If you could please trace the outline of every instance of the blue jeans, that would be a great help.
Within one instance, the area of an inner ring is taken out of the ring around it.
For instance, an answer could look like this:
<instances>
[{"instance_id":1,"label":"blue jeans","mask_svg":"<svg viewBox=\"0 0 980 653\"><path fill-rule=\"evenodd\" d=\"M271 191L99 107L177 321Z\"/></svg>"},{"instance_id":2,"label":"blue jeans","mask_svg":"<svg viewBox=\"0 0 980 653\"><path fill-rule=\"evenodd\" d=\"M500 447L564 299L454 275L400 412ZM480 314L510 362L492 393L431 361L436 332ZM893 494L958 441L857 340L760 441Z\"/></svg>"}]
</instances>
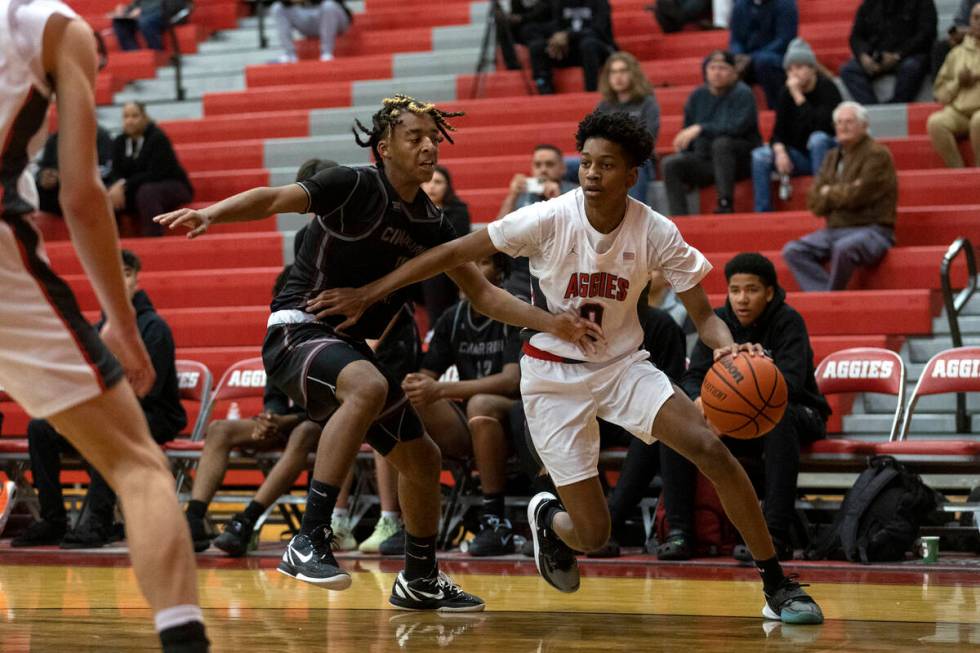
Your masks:
<instances>
[{"instance_id":1,"label":"blue jeans","mask_svg":"<svg viewBox=\"0 0 980 653\"><path fill-rule=\"evenodd\" d=\"M148 48L158 50L164 50L162 39L164 28L164 22L162 12L142 13L137 19L125 18L114 18L112 26L121 49L127 51L141 49L136 37L137 29L142 35Z\"/></svg>"},{"instance_id":2,"label":"blue jeans","mask_svg":"<svg viewBox=\"0 0 980 653\"><path fill-rule=\"evenodd\" d=\"M896 68L888 74L897 75L892 98L885 100L878 98L873 87L874 78L869 75L856 59L851 59L840 68L840 76L854 100L864 105L870 105L882 103L903 103L914 102L918 94L928 70L929 60L929 54L918 54L907 56L901 60Z\"/></svg>"},{"instance_id":3,"label":"blue jeans","mask_svg":"<svg viewBox=\"0 0 980 653\"><path fill-rule=\"evenodd\" d=\"M645 164L638 167L638 179L635 185L629 189L628 195L638 201L647 203L647 191L650 183L656 180L656 169L653 161L648 160ZM564 179L573 183L579 184L578 170L580 165L580 157L576 156L569 156L564 158L566 169Z\"/></svg>"},{"instance_id":4,"label":"blue jeans","mask_svg":"<svg viewBox=\"0 0 980 653\"><path fill-rule=\"evenodd\" d=\"M754 193L754 211L759 212L772 212L772 187L771 176L775 168L774 161L776 156L769 144L752 150L752 177ZM836 145L835 139L825 132L817 131L809 135L807 152L791 147L785 148L793 166L792 176L811 175L818 171L827 152Z\"/></svg>"}]
</instances>

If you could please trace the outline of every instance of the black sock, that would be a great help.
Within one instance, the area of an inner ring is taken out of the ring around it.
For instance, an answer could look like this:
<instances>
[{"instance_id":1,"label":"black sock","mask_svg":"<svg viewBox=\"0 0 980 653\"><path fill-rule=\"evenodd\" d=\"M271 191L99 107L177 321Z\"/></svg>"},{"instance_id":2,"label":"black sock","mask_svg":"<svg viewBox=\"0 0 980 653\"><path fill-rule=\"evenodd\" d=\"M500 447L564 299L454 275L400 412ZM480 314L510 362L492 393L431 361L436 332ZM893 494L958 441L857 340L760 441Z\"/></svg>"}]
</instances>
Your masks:
<instances>
[{"instance_id":1,"label":"black sock","mask_svg":"<svg viewBox=\"0 0 980 653\"><path fill-rule=\"evenodd\" d=\"M186 513L189 518L200 520L204 518L207 512L208 506L207 502L200 501L192 499L188 501Z\"/></svg>"},{"instance_id":2,"label":"black sock","mask_svg":"<svg viewBox=\"0 0 980 653\"><path fill-rule=\"evenodd\" d=\"M406 532L405 559L405 567L404 574L407 581L415 580L421 578L429 578L435 575L438 569L436 558L436 536L424 537L416 537Z\"/></svg>"},{"instance_id":3,"label":"black sock","mask_svg":"<svg viewBox=\"0 0 980 653\"><path fill-rule=\"evenodd\" d=\"M332 515L340 489L334 486L313 479L311 483L305 512L303 516L300 533L308 535L319 527L330 525Z\"/></svg>"},{"instance_id":4,"label":"black sock","mask_svg":"<svg viewBox=\"0 0 980 653\"><path fill-rule=\"evenodd\" d=\"M781 584L785 577L777 555L767 560L756 560L755 563L763 581L764 589L768 593L772 592Z\"/></svg>"},{"instance_id":5,"label":"black sock","mask_svg":"<svg viewBox=\"0 0 980 653\"><path fill-rule=\"evenodd\" d=\"M206 636L204 624L198 621L192 621L158 632L164 653L207 653L209 649L209 641Z\"/></svg>"},{"instance_id":6,"label":"black sock","mask_svg":"<svg viewBox=\"0 0 980 653\"><path fill-rule=\"evenodd\" d=\"M258 520L268 507L262 504L252 500L245 509L244 512L245 517L249 519L253 524Z\"/></svg>"},{"instance_id":7,"label":"black sock","mask_svg":"<svg viewBox=\"0 0 980 653\"><path fill-rule=\"evenodd\" d=\"M483 499L483 515L493 515L499 519L503 519L505 514L505 497L504 493L494 493L490 494L484 494Z\"/></svg>"}]
</instances>

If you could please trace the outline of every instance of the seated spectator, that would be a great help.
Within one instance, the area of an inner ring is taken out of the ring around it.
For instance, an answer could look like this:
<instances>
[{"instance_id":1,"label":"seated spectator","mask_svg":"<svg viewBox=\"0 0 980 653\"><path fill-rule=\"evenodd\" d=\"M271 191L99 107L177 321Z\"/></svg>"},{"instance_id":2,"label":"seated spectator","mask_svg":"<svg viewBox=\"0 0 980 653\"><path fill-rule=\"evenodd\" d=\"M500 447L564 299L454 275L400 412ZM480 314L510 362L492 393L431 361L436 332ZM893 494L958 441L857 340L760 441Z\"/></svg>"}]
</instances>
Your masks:
<instances>
[{"instance_id":1,"label":"seated spectator","mask_svg":"<svg viewBox=\"0 0 980 653\"><path fill-rule=\"evenodd\" d=\"M549 21L529 26L526 32L533 77L540 94L555 94L552 73L553 67L582 66L585 90L591 92L597 90L599 72L606 58L617 49L612 35L611 11L608 0L556 0L552 6L552 14Z\"/></svg>"},{"instance_id":2,"label":"seated spectator","mask_svg":"<svg viewBox=\"0 0 980 653\"><path fill-rule=\"evenodd\" d=\"M716 213L732 213L735 180L749 176L752 149L760 144L758 117L754 96L749 88L737 78L734 55L727 51L713 51L704 61L703 68L705 83L694 91L685 103L683 128L676 136L673 143L676 153L665 158L663 165L664 178L671 216L689 215L686 194L689 187L698 188L715 184L717 197Z\"/></svg>"},{"instance_id":3,"label":"seated spectator","mask_svg":"<svg viewBox=\"0 0 980 653\"><path fill-rule=\"evenodd\" d=\"M681 31L687 24L694 23L704 25L706 21L710 23L711 10L712 8L710 0L658 0L653 7L654 15L662 31L667 34Z\"/></svg>"},{"instance_id":4,"label":"seated spectator","mask_svg":"<svg viewBox=\"0 0 980 653\"><path fill-rule=\"evenodd\" d=\"M320 42L320 61L330 61L334 59L334 50L336 38L348 30L354 18L343 0L281 0L271 5L270 14L274 22L283 53L279 59L279 63L292 63L298 61L293 37L293 29L306 37L318 37Z\"/></svg>"},{"instance_id":5,"label":"seated spectator","mask_svg":"<svg viewBox=\"0 0 980 653\"><path fill-rule=\"evenodd\" d=\"M121 50L127 51L141 49L137 39L137 33L141 34L148 48L155 50L163 50L163 34L168 24L170 18L166 10L167 3L162 0L134 0L128 5L117 5L114 12L110 14L113 29Z\"/></svg>"},{"instance_id":6,"label":"seated spectator","mask_svg":"<svg viewBox=\"0 0 980 653\"><path fill-rule=\"evenodd\" d=\"M769 109L775 108L785 77L783 59L790 42L797 36L798 24L798 12L795 0L736 0L731 13L729 50L735 55L735 66L740 78L748 84L757 83L763 88Z\"/></svg>"},{"instance_id":7,"label":"seated spectator","mask_svg":"<svg viewBox=\"0 0 980 653\"><path fill-rule=\"evenodd\" d=\"M517 54L515 44L527 45L527 26L546 22L550 19L551 13L550 3L539 0L510 0L508 8L497 2L492 4L495 22L497 42L502 57L508 70L521 70L522 66Z\"/></svg>"},{"instance_id":8,"label":"seated spectator","mask_svg":"<svg viewBox=\"0 0 980 653\"><path fill-rule=\"evenodd\" d=\"M432 179L422 185L422 189L437 207L442 209L444 217L449 221L458 237L470 233L471 223L468 207L455 193L450 172L443 166L436 164ZM435 324L444 311L459 300L459 289L444 273L422 282L423 299L430 327Z\"/></svg>"},{"instance_id":9,"label":"seated spectator","mask_svg":"<svg viewBox=\"0 0 980 653\"><path fill-rule=\"evenodd\" d=\"M850 36L850 46L854 57L841 67L840 76L854 100L864 106L881 103L871 83L883 75L896 74L893 96L884 103L905 103L915 101L928 70L931 45L935 38L938 20L934 0L864 0L858 9Z\"/></svg>"},{"instance_id":10,"label":"seated spectator","mask_svg":"<svg viewBox=\"0 0 980 653\"><path fill-rule=\"evenodd\" d=\"M771 144L757 148L752 153L752 173L754 192L754 210L758 212L772 211L771 179L774 170L779 176L782 195L790 190L789 177L814 174L819 168L828 150L836 145L833 139L833 110L841 103L841 95L834 82L820 74L813 51L806 42L798 38L793 41L784 58L787 75L785 86L780 94Z\"/></svg>"},{"instance_id":11,"label":"seated spectator","mask_svg":"<svg viewBox=\"0 0 980 653\"><path fill-rule=\"evenodd\" d=\"M788 406L781 422L765 436L750 440L722 439L737 458L762 460L765 476L763 503L767 525L780 559L791 559L790 528L794 518L800 447L825 436L827 419L831 410L816 386L814 357L804 318L785 301L785 291L779 286L774 265L770 260L756 253L742 253L730 260L725 267L728 295L725 305L714 311L728 326L736 343L759 343L766 349L785 378L789 394ZM684 560L689 558L694 546L694 492L697 470L688 460L668 447L661 445L661 465L666 516L671 529L666 540L655 550L659 559L666 560ZM683 376L681 387L701 409L700 391L705 375L713 363L713 350L699 340L692 353L689 367ZM751 555L743 544L733 552L739 560L752 561Z\"/></svg>"},{"instance_id":12,"label":"seated spectator","mask_svg":"<svg viewBox=\"0 0 980 653\"><path fill-rule=\"evenodd\" d=\"M656 144L660 126L660 108L648 79L634 56L626 52L616 52L609 57L603 69L598 88L603 97L595 110L604 113L626 112L644 124ZM653 160L649 160L638 168L639 173L637 183L629 190L629 195L638 201L645 202L649 185L655 179L655 164Z\"/></svg>"},{"instance_id":13,"label":"seated spectator","mask_svg":"<svg viewBox=\"0 0 980 653\"><path fill-rule=\"evenodd\" d=\"M980 4L980 0L961 0L952 24L948 29L946 37L938 40L934 44L931 56L931 67L930 71L933 78L937 77L940 69L951 49L963 42L964 38L969 30L970 14L973 7Z\"/></svg>"},{"instance_id":14,"label":"seated spectator","mask_svg":"<svg viewBox=\"0 0 980 653\"><path fill-rule=\"evenodd\" d=\"M73 530L69 532L60 478L62 454L77 454L70 443L45 420L35 419L29 422L27 429L33 481L40 502L41 519L12 541L12 547L29 547L62 543L62 548L93 548L103 546L113 540L116 496L102 476L90 465L88 470L90 481L83 512ZM155 310L146 292L139 288L140 259L128 250L122 250L121 255L126 289L135 310L141 338L153 364L157 379L148 394L139 400L154 440L161 444L174 438L187 425L187 417L179 398L174 341L169 325ZM104 319L95 326L99 332L105 325Z\"/></svg>"},{"instance_id":15,"label":"seated spectator","mask_svg":"<svg viewBox=\"0 0 980 653\"><path fill-rule=\"evenodd\" d=\"M934 92L936 99L946 106L929 116L927 127L933 145L949 168L964 168L964 162L956 142L958 137L968 135L974 152L974 165L980 165L980 2L971 9L969 31L962 42L949 53L935 81Z\"/></svg>"},{"instance_id":16,"label":"seated spectator","mask_svg":"<svg viewBox=\"0 0 980 653\"><path fill-rule=\"evenodd\" d=\"M145 105L138 102L128 102L123 107L123 133L117 136L113 144L111 179L115 180L108 189L109 197L115 210L135 213L139 221L140 236L162 236L162 228L152 220L154 216L173 210L193 200L193 190L186 172L179 162L168 137L148 116Z\"/></svg>"},{"instance_id":17,"label":"seated spectator","mask_svg":"<svg viewBox=\"0 0 980 653\"><path fill-rule=\"evenodd\" d=\"M62 212L59 199L60 181L58 167L58 133L53 133L48 137L38 163L38 168L35 179L39 197L39 207L41 211L61 216ZM96 138L97 142L98 166L103 181L107 186L111 176L111 161L113 141L109 132L101 126L97 126Z\"/></svg>"},{"instance_id":18,"label":"seated spectator","mask_svg":"<svg viewBox=\"0 0 980 653\"><path fill-rule=\"evenodd\" d=\"M461 459L472 457L480 474L483 504L479 531L469 545L468 554L475 556L503 555L514 552L513 530L505 512L506 463L510 446L505 424L519 394L520 370L518 363L521 345L518 328L495 321L476 312L465 298L444 313L437 322L419 373L406 375L402 388L445 457ZM506 275L509 260L503 253L478 261L479 268L490 282L499 285ZM439 381L440 376L453 364L457 369L460 381Z\"/></svg>"},{"instance_id":19,"label":"seated spectator","mask_svg":"<svg viewBox=\"0 0 980 653\"><path fill-rule=\"evenodd\" d=\"M866 108L854 102L844 102L834 110L833 118L839 146L828 153L808 193L807 206L815 215L826 218L828 226L787 244L781 253L803 291L822 291L845 289L856 267L872 266L878 263L895 241L894 232L898 191L895 167L889 150L872 139L868 133L868 117ZM830 271L825 270L824 263L830 260Z\"/></svg>"},{"instance_id":20,"label":"seated spectator","mask_svg":"<svg viewBox=\"0 0 980 653\"><path fill-rule=\"evenodd\" d=\"M693 324L689 318L686 308L668 282L664 274L658 270L651 274L650 283L647 296L647 304L652 308L659 309L668 314L675 323L686 333L693 332L694 328Z\"/></svg>"},{"instance_id":21,"label":"seated spectator","mask_svg":"<svg viewBox=\"0 0 980 653\"><path fill-rule=\"evenodd\" d=\"M566 167L562 152L558 147L548 144L542 144L535 147L532 157L530 176L515 174L510 184L508 192L498 213L498 220L516 210L535 203L551 199L576 188L577 184L565 179ZM510 273L503 287L513 294L529 301L530 295L530 276L527 257L513 259Z\"/></svg>"}]
</instances>

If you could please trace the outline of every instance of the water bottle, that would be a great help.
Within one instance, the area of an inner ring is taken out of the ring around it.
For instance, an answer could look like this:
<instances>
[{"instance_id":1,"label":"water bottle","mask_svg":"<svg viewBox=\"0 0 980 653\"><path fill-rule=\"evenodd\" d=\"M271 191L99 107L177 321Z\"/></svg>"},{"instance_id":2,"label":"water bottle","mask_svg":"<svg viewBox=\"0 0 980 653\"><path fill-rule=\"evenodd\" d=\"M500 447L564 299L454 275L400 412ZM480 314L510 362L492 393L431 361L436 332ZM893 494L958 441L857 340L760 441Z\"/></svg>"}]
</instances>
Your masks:
<instances>
[{"instance_id":1,"label":"water bottle","mask_svg":"<svg viewBox=\"0 0 980 653\"><path fill-rule=\"evenodd\" d=\"M237 401L232 401L229 407L227 412L226 419L231 420L237 420L241 419L241 415L240 406Z\"/></svg>"},{"instance_id":2,"label":"water bottle","mask_svg":"<svg viewBox=\"0 0 980 653\"><path fill-rule=\"evenodd\" d=\"M792 195L792 186L790 182L790 175L782 174L784 175L780 175L779 184L779 199L785 202L789 200Z\"/></svg>"}]
</instances>

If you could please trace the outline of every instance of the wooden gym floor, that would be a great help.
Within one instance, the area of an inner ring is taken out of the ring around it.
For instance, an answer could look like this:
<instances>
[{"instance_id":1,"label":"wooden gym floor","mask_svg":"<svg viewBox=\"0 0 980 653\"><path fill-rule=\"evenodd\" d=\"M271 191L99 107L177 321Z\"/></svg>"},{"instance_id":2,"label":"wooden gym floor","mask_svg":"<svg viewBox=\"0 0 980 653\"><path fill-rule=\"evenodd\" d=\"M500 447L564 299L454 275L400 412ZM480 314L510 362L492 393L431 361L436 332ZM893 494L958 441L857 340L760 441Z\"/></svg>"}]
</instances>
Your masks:
<instances>
[{"instance_id":1,"label":"wooden gym floor","mask_svg":"<svg viewBox=\"0 0 980 653\"><path fill-rule=\"evenodd\" d=\"M849 565L794 564L823 606L828 622L820 627L789 626L761 620L762 593L755 570L718 563L658 564L647 557L622 558L614 562L583 562L582 590L573 595L558 594L537 577L532 561L517 556L485 562L452 555L442 565L464 588L485 598L489 609L484 613L461 615L416 614L396 611L385 602L400 561L352 557L341 561L355 576L351 589L334 594L276 574L276 557L265 551L241 561L210 554L199 557L201 598L215 652L238 653L276 651L359 653L407 651L515 652L530 653L577 651L625 652L888 651L977 651L980 644L980 570L971 565L930 567L906 565L872 569ZM102 551L97 554L13 550L0 548L0 653L150 651L157 647L147 611L123 552Z\"/></svg>"}]
</instances>

